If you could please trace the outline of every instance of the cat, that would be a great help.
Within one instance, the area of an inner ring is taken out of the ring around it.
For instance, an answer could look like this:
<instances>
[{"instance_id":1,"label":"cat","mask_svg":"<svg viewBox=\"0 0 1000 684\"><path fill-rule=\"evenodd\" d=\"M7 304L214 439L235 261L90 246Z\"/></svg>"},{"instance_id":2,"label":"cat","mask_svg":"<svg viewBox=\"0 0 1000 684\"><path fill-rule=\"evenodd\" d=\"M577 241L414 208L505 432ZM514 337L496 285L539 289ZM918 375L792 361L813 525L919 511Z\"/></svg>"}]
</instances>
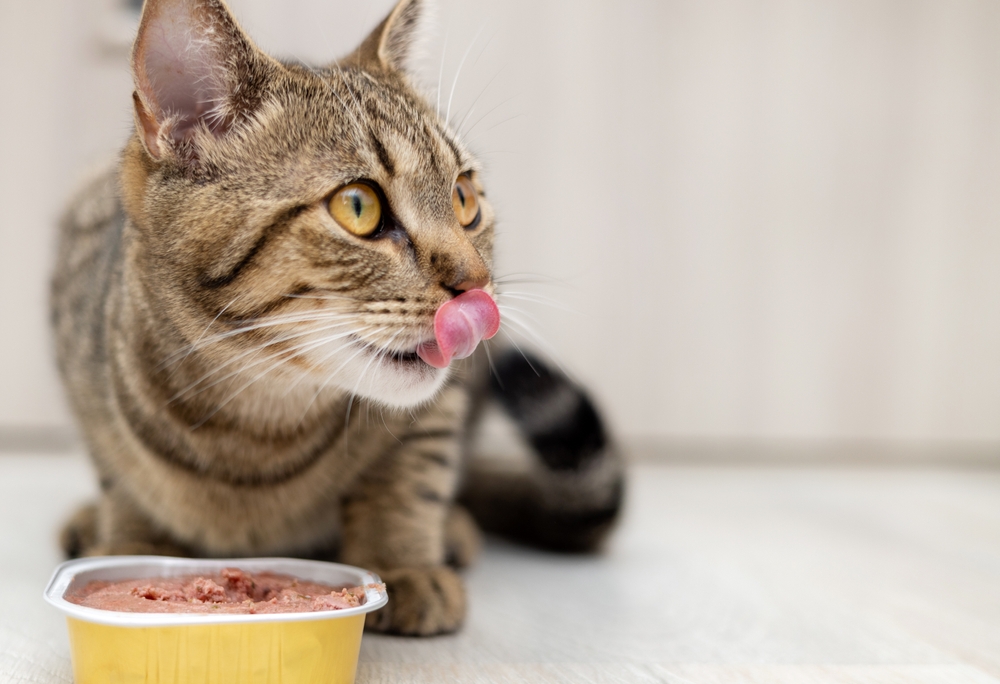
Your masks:
<instances>
[{"instance_id":1,"label":"cat","mask_svg":"<svg viewBox=\"0 0 1000 684\"><path fill-rule=\"evenodd\" d=\"M273 58L256 47L221 0L146 0L131 57L135 128L116 167L84 184L63 218L51 300L59 369L100 482L100 499L77 512L61 534L66 555L153 554L220 556L290 555L336 559L378 571L387 585L391 603L367 619L369 628L400 634L429 635L455 631L464 619L467 597L457 569L473 561L482 528L550 549L594 550L613 526L623 501L623 462L586 392L536 358L480 345L497 326L492 258L495 218L476 159L412 85L410 54L425 6L424 0L402 0L352 54L317 69ZM527 471L490 468L467 457L471 425L490 401L504 409L537 455Z\"/></svg>"}]
</instances>

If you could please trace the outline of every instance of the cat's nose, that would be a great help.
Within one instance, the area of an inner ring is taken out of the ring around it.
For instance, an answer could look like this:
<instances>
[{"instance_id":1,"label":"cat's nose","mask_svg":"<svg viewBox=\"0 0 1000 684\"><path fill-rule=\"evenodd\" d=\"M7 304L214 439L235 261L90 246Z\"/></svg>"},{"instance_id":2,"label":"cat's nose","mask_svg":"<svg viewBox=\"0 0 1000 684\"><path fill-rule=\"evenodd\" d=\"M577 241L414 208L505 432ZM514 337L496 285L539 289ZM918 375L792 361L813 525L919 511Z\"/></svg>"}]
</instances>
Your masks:
<instances>
[{"instance_id":1,"label":"cat's nose","mask_svg":"<svg viewBox=\"0 0 1000 684\"><path fill-rule=\"evenodd\" d=\"M488 276L484 277L466 278L458 282L442 282L441 285L455 297L472 290L485 288L489 282Z\"/></svg>"},{"instance_id":2,"label":"cat's nose","mask_svg":"<svg viewBox=\"0 0 1000 684\"><path fill-rule=\"evenodd\" d=\"M472 290L485 288L490 282L490 273L486 264L477 253L456 254L446 252L433 254L430 259L431 268L436 271L437 279L441 286L451 293L453 297Z\"/></svg>"},{"instance_id":3,"label":"cat's nose","mask_svg":"<svg viewBox=\"0 0 1000 684\"><path fill-rule=\"evenodd\" d=\"M486 265L480 261L475 268L459 268L441 279L441 285L454 297L470 290L480 290L490 284L490 274L486 269Z\"/></svg>"},{"instance_id":4,"label":"cat's nose","mask_svg":"<svg viewBox=\"0 0 1000 684\"><path fill-rule=\"evenodd\" d=\"M489 284L489 279L488 274L476 277L468 277L455 285L446 285L446 288L458 294L477 289L482 289Z\"/></svg>"}]
</instances>

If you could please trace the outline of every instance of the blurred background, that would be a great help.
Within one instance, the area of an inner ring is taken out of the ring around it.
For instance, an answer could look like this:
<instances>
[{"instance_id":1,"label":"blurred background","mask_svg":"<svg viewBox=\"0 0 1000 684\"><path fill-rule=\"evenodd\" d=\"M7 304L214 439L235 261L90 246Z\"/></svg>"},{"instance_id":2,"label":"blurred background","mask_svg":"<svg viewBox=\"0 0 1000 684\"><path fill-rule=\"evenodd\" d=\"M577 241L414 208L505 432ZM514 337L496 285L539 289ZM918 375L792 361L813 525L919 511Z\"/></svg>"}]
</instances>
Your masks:
<instances>
[{"instance_id":1,"label":"blurred background","mask_svg":"<svg viewBox=\"0 0 1000 684\"><path fill-rule=\"evenodd\" d=\"M832 450L867 457L982 459L1000 457L1000 4L993 0L502 0L442 0L419 66L420 82L484 161L486 185L501 218L497 273L508 276L518 338L547 353L590 388L633 453L704 457L765 451L806 458ZM139 3L126 0L0 0L0 299L4 322L0 345L0 446L49 448L73 443L73 431L51 358L46 299L57 215L81 172L113 156L132 127L127 57ZM229 0L248 32L272 53L322 63L349 51L389 11L393 0Z\"/></svg>"}]
</instances>

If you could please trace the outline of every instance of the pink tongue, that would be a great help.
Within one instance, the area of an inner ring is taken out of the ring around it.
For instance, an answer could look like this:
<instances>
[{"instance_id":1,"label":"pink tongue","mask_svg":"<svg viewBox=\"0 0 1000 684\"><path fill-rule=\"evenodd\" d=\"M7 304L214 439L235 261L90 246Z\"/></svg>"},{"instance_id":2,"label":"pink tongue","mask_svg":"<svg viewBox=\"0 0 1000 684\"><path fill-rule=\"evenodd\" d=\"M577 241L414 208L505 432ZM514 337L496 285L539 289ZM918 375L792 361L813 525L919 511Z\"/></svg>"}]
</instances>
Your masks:
<instances>
[{"instance_id":1,"label":"pink tongue","mask_svg":"<svg viewBox=\"0 0 1000 684\"><path fill-rule=\"evenodd\" d=\"M466 292L440 306L435 315L435 333L436 341L423 343L417 349L418 356L430 365L439 368L446 368L453 358L465 358L471 355L481 340L493 337L499 329L500 315L494 300L483 290L475 289Z\"/></svg>"}]
</instances>

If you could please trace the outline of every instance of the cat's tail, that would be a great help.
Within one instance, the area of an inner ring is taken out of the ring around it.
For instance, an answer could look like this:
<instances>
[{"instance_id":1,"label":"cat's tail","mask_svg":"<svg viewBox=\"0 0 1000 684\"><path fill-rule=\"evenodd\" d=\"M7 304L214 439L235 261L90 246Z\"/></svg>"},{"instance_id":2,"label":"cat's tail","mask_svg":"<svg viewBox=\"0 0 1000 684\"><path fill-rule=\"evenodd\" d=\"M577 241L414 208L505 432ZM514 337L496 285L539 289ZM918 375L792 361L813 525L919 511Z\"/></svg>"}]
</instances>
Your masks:
<instances>
[{"instance_id":1,"label":"cat's tail","mask_svg":"<svg viewBox=\"0 0 1000 684\"><path fill-rule=\"evenodd\" d=\"M613 527L622 506L624 490L624 464L588 394L563 374L531 356L510 350L493 359L488 396L512 422L532 453L531 463L516 468L493 459L470 459L461 500L484 530L522 542L554 550L574 552L595 550Z\"/></svg>"}]
</instances>

